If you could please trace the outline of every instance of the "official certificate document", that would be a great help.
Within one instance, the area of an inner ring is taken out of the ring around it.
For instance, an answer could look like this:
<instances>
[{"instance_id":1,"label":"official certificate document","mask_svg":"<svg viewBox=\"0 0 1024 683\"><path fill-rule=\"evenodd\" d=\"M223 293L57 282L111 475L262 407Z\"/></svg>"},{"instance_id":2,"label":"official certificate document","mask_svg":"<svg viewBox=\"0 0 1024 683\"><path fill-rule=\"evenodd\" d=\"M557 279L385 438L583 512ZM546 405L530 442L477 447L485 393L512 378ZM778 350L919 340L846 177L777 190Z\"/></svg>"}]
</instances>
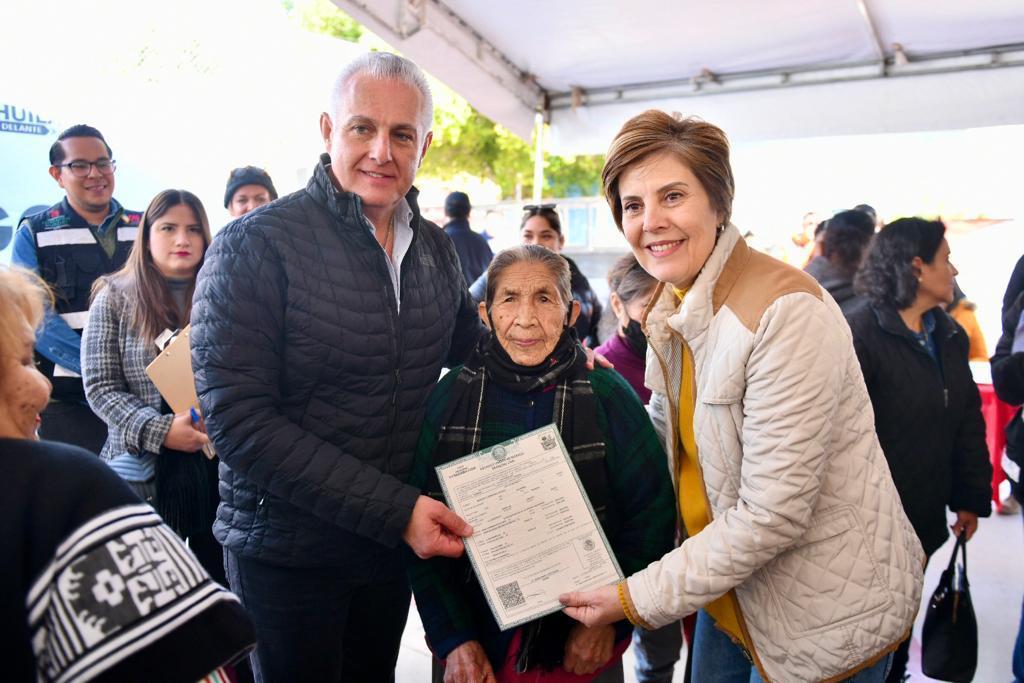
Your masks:
<instances>
[{"instance_id":1,"label":"official certificate document","mask_svg":"<svg viewBox=\"0 0 1024 683\"><path fill-rule=\"evenodd\" d=\"M474 534L464 540L470 560L500 629L505 630L562 609L556 597L565 592L596 588L624 578L556 428L553 424L437 467L438 477L449 506L474 527Z\"/></svg>"}]
</instances>

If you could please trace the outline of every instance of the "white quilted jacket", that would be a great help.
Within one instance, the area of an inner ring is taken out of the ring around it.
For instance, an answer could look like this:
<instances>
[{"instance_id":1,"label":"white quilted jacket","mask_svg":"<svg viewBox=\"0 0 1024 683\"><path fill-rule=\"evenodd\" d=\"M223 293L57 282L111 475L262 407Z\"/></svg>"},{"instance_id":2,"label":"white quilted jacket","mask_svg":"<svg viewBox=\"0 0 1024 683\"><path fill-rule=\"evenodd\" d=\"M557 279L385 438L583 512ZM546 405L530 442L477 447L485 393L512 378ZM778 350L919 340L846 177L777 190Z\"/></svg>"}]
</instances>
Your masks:
<instances>
[{"instance_id":1,"label":"white quilted jacket","mask_svg":"<svg viewBox=\"0 0 1024 683\"><path fill-rule=\"evenodd\" d=\"M665 436L673 474L678 460L678 402L683 340L692 350L696 372L695 432L706 493L713 519L705 529L627 581L630 596L641 618L655 627L672 623L735 587L754 661L766 681L814 681L840 679L870 664L895 647L910 630L920 602L924 554L903 509L874 430L873 413L847 325L837 305L810 276L749 248L732 224L724 232L681 306L668 287L662 286L648 310L645 325L650 338L646 382L653 392L651 413L659 432Z\"/></svg>"}]
</instances>

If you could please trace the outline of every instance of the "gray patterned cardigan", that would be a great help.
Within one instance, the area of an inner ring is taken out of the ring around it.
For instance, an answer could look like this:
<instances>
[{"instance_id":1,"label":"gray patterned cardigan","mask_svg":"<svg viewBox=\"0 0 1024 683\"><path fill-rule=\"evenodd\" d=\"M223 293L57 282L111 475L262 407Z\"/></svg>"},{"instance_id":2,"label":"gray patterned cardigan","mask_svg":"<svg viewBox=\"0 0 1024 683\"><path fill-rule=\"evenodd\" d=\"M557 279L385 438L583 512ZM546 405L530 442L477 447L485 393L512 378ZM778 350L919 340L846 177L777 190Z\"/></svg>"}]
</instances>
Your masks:
<instances>
[{"instance_id":1,"label":"gray patterned cardigan","mask_svg":"<svg viewBox=\"0 0 1024 683\"><path fill-rule=\"evenodd\" d=\"M173 414L161 414L161 396L144 369L158 355L155 344L146 344L130 327L127 320L125 294L115 289L116 285L108 285L96 297L89 310L88 323L83 333L81 365L86 396L91 409L109 425L108 438L100 455L106 461L127 452L138 456L143 451L159 452L173 421Z\"/></svg>"}]
</instances>

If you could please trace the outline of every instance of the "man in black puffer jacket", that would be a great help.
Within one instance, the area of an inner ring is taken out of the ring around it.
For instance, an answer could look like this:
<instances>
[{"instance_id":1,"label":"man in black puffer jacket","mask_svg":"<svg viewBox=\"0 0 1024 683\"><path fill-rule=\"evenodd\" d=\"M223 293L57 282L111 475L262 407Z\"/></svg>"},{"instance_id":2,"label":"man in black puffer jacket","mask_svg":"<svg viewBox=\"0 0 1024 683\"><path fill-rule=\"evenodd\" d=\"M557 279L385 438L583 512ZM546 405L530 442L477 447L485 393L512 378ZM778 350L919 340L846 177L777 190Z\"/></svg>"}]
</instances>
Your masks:
<instances>
[{"instance_id":1,"label":"man in black puffer jacket","mask_svg":"<svg viewBox=\"0 0 1024 683\"><path fill-rule=\"evenodd\" d=\"M452 243L442 230L420 217L412 181L430 142L431 100L422 72L411 62L387 53L371 53L347 66L335 83L331 111L320 118L326 150L306 188L258 209L228 225L212 244L198 280L193 309L191 341L197 388L209 432L220 456L220 506L213 531L225 548L229 581L255 620L259 644L253 662L258 681L391 681L409 604L409 590L404 573L404 541L420 556L460 554L468 526L450 510L406 484L427 398L443 367L463 361L481 331Z\"/></svg>"}]
</instances>

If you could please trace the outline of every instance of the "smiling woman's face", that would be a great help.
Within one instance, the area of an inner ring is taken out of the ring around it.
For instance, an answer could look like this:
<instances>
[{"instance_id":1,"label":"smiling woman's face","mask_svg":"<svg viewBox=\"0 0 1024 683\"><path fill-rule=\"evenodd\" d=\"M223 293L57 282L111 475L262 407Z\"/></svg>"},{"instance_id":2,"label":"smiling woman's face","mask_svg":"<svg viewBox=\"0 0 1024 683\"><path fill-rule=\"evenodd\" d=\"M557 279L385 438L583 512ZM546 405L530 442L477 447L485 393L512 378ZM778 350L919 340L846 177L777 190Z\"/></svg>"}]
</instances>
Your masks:
<instances>
[{"instance_id":1,"label":"smiling woman's face","mask_svg":"<svg viewBox=\"0 0 1024 683\"><path fill-rule=\"evenodd\" d=\"M683 289L691 285L712 251L721 217L712 206L706 191L689 167L674 154L663 153L645 159L624 172L619 182L623 232L641 266L656 279Z\"/></svg>"},{"instance_id":2,"label":"smiling woman's face","mask_svg":"<svg viewBox=\"0 0 1024 683\"><path fill-rule=\"evenodd\" d=\"M491 325L500 344L513 361L524 366L535 366L545 361L555 348L566 326L569 306L561 301L554 278L548 267L540 263L524 262L514 264L504 269L495 285L495 293L488 321L485 302L481 302L479 308L480 315L485 325ZM568 324L573 324L579 312L578 303L573 302Z\"/></svg>"}]
</instances>

